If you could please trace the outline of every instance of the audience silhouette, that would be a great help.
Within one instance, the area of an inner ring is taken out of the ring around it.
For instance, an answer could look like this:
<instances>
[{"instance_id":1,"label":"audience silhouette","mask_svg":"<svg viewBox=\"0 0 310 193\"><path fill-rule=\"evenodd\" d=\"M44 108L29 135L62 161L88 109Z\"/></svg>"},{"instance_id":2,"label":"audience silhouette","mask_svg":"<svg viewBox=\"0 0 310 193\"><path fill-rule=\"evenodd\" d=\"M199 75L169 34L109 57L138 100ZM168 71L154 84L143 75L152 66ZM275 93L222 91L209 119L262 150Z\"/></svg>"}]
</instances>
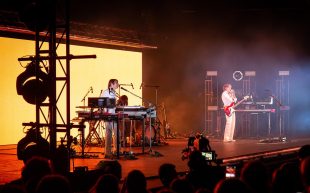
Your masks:
<instances>
[{"instance_id":1,"label":"audience silhouette","mask_svg":"<svg viewBox=\"0 0 310 193\"><path fill-rule=\"evenodd\" d=\"M127 176L125 180L122 188L121 193L148 193L147 186L146 178L145 177L143 173L139 170L132 170Z\"/></svg>"},{"instance_id":2,"label":"audience silhouette","mask_svg":"<svg viewBox=\"0 0 310 193\"><path fill-rule=\"evenodd\" d=\"M53 174L55 175L47 175L42 178L39 182L36 188L36 193L71 193L72 191L71 186L67 178L61 175L57 175Z\"/></svg>"},{"instance_id":3,"label":"audience silhouette","mask_svg":"<svg viewBox=\"0 0 310 193\"><path fill-rule=\"evenodd\" d=\"M210 164L202 155L200 151L194 151L189 155L188 166L189 170L186 176L178 176L175 164L165 163L158 168L158 175L162 186L147 190L147 181L143 172L139 170L132 170L124 179L122 184L121 178L122 170L121 166L117 161L109 162L100 162L94 171L86 171L82 172L82 178L74 178L57 173L56 174L51 161L43 157L33 156L26 162L22 170L20 178L0 187L0 193L87 193L147 193L151 192L156 193L251 193L310 193L310 145L304 145L299 150L295 160L278 164L275 168L267 167L262 160L249 160L241 167L240 178L238 174L232 178L225 178L224 173L219 172L218 167Z\"/></svg>"},{"instance_id":4,"label":"audience silhouette","mask_svg":"<svg viewBox=\"0 0 310 193\"><path fill-rule=\"evenodd\" d=\"M250 191L246 184L239 179L235 178L227 178L229 179L224 179L220 181L219 181L214 190L214 193L249 193Z\"/></svg>"},{"instance_id":5,"label":"audience silhouette","mask_svg":"<svg viewBox=\"0 0 310 193\"><path fill-rule=\"evenodd\" d=\"M216 184L218 180L224 177L224 172L222 176L219 172L218 173L215 167L209 165L208 163L202 155L200 151L195 150L190 154L188 164L189 169L189 173L187 174L186 178L192 185L195 191L201 188L205 188L212 191Z\"/></svg>"},{"instance_id":6,"label":"audience silhouette","mask_svg":"<svg viewBox=\"0 0 310 193\"><path fill-rule=\"evenodd\" d=\"M301 176L298 165L294 163L284 163L278 168L274 171L272 178L272 192L275 193L291 193L302 192L303 188L302 182L301 180Z\"/></svg>"},{"instance_id":7,"label":"audience silhouette","mask_svg":"<svg viewBox=\"0 0 310 193\"><path fill-rule=\"evenodd\" d=\"M93 193L118 193L119 191L119 181L117 177L111 174L104 174L98 179L95 185L90 192Z\"/></svg>"},{"instance_id":8,"label":"audience silhouette","mask_svg":"<svg viewBox=\"0 0 310 193\"><path fill-rule=\"evenodd\" d=\"M245 164L241 170L241 180L247 184L252 192L255 193L266 193L270 192L270 184L271 178L266 167L262 162L258 160L253 160L255 161L249 161Z\"/></svg>"},{"instance_id":9,"label":"audience silhouette","mask_svg":"<svg viewBox=\"0 0 310 193\"><path fill-rule=\"evenodd\" d=\"M170 186L172 191L176 193L194 193L194 189L191 183L186 179L174 179L171 184Z\"/></svg>"},{"instance_id":10,"label":"audience silhouette","mask_svg":"<svg viewBox=\"0 0 310 193\"><path fill-rule=\"evenodd\" d=\"M309 157L303 159L300 165L300 169L303 185L304 183L304 189L306 193L310 193L310 156L307 156Z\"/></svg>"},{"instance_id":11,"label":"audience silhouette","mask_svg":"<svg viewBox=\"0 0 310 193\"><path fill-rule=\"evenodd\" d=\"M159 169L159 177L164 187L169 187L172 181L178 177L176 169L174 164L165 163L167 164L162 164Z\"/></svg>"},{"instance_id":12,"label":"audience silhouette","mask_svg":"<svg viewBox=\"0 0 310 193\"><path fill-rule=\"evenodd\" d=\"M309 156L310 156L310 144L305 144L307 145L303 145L299 150L298 153L298 157L300 161Z\"/></svg>"}]
</instances>

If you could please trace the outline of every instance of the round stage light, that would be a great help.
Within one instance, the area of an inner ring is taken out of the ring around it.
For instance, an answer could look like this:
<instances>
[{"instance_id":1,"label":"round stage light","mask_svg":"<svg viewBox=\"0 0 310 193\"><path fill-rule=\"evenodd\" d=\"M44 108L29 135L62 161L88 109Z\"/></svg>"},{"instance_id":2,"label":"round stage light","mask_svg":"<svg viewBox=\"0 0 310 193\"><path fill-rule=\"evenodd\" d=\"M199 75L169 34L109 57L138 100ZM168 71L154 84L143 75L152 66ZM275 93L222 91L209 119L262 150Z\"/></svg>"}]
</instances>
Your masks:
<instances>
[{"instance_id":1,"label":"round stage light","mask_svg":"<svg viewBox=\"0 0 310 193\"><path fill-rule=\"evenodd\" d=\"M235 81L239 81L242 80L243 77L243 73L240 71L235 71L233 74L233 78Z\"/></svg>"},{"instance_id":2,"label":"round stage light","mask_svg":"<svg viewBox=\"0 0 310 193\"><path fill-rule=\"evenodd\" d=\"M17 156L19 160L23 160L25 162L34 156L40 156L44 157L49 158L49 142L41 136L41 134L37 132L35 128L32 128L28 130L25 137L20 140L17 145Z\"/></svg>"},{"instance_id":3,"label":"round stage light","mask_svg":"<svg viewBox=\"0 0 310 193\"><path fill-rule=\"evenodd\" d=\"M49 79L47 74L42 71L39 66L36 68L35 62L31 62L26 68L26 70L17 77L16 85L17 93L18 95L22 95L26 102L27 102L31 104L36 104L37 100L39 104L40 103L44 102L48 95L48 85L49 81L47 80Z\"/></svg>"}]
</instances>

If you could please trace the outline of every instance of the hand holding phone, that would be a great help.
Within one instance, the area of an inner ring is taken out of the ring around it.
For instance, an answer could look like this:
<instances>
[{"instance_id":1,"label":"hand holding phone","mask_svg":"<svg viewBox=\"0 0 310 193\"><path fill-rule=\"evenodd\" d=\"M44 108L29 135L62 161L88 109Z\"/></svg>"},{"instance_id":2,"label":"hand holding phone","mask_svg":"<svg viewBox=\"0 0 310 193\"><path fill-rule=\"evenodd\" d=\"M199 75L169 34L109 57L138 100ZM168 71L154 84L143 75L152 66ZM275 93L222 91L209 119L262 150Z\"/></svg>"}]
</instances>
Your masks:
<instances>
[{"instance_id":1,"label":"hand holding phone","mask_svg":"<svg viewBox=\"0 0 310 193\"><path fill-rule=\"evenodd\" d=\"M214 161L215 159L215 152L213 151L209 151L205 152L201 152L203 157L206 159L204 160L210 161Z\"/></svg>"}]
</instances>

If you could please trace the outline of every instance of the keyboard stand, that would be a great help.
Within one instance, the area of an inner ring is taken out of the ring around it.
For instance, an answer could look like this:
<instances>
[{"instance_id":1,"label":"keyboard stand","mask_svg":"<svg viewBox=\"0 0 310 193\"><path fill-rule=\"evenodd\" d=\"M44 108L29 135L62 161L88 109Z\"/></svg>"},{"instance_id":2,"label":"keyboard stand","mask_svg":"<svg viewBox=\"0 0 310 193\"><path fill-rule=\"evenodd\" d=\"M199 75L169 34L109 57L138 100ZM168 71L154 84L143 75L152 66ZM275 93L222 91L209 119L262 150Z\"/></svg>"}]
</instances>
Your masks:
<instances>
[{"instance_id":1,"label":"keyboard stand","mask_svg":"<svg viewBox=\"0 0 310 193\"><path fill-rule=\"evenodd\" d=\"M99 130L101 126L103 127L102 123L103 124L105 124L101 121L103 120L90 120L88 121L89 123L89 133L86 138L85 140L85 144L86 146L91 144L93 140L97 140L98 144L98 145L102 145L102 147L104 143L99 134L97 131L97 130L99 126Z\"/></svg>"}]
</instances>

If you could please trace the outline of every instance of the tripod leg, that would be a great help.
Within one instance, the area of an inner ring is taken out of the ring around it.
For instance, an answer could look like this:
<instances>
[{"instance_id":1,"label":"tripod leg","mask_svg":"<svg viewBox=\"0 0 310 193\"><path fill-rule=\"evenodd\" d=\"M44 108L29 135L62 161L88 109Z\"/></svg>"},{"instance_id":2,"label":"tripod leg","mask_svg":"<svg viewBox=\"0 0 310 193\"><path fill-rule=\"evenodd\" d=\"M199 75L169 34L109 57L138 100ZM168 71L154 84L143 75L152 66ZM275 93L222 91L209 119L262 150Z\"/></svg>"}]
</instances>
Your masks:
<instances>
[{"instance_id":1,"label":"tripod leg","mask_svg":"<svg viewBox=\"0 0 310 193\"><path fill-rule=\"evenodd\" d=\"M85 150L84 152L85 148L85 127L82 127L77 130L80 132L81 149L82 155L84 157ZM84 125L84 121L82 121L78 124L83 125Z\"/></svg>"},{"instance_id":2,"label":"tripod leg","mask_svg":"<svg viewBox=\"0 0 310 193\"><path fill-rule=\"evenodd\" d=\"M103 141L100 136L98 132L97 133L98 126L99 128L102 121L101 120L97 121L91 120L93 121L89 121L89 132L88 137L87 135L85 142L86 140L86 145L90 145L91 144L93 139L97 140L98 144L103 144Z\"/></svg>"},{"instance_id":3,"label":"tripod leg","mask_svg":"<svg viewBox=\"0 0 310 193\"><path fill-rule=\"evenodd\" d=\"M132 130L133 122L134 121L130 120L130 132L129 141L129 145L130 149L129 147L130 153L132 151L131 147L132 143Z\"/></svg>"},{"instance_id":4,"label":"tripod leg","mask_svg":"<svg viewBox=\"0 0 310 193\"><path fill-rule=\"evenodd\" d=\"M87 145L91 144L92 134L93 136L94 125L91 120L90 122L89 120L89 132L85 140L85 145Z\"/></svg>"}]
</instances>

